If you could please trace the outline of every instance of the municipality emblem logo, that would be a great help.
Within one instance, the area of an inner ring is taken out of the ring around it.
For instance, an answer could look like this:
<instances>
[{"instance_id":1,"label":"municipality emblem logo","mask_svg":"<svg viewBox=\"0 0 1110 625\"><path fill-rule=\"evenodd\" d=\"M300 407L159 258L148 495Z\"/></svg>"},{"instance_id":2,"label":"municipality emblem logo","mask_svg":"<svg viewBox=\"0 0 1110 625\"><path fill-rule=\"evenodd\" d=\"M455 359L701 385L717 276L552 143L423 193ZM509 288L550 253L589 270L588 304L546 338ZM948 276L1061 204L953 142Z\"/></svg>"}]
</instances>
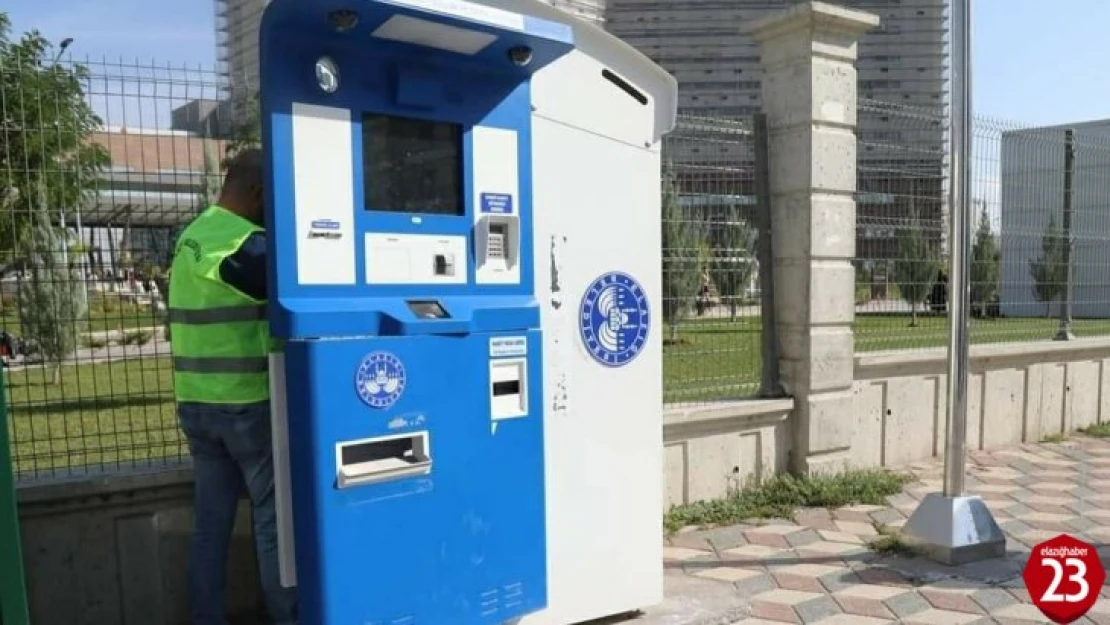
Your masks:
<instances>
[{"instance_id":1,"label":"municipality emblem logo","mask_svg":"<svg viewBox=\"0 0 1110 625\"><path fill-rule=\"evenodd\" d=\"M587 289L582 300L580 312L580 328L584 343L591 356L601 364L612 367L623 366L635 358L645 346L650 327L650 312L647 297L639 283L629 275L618 272L609 272L597 278Z\"/></svg>"},{"instance_id":2,"label":"municipality emblem logo","mask_svg":"<svg viewBox=\"0 0 1110 625\"><path fill-rule=\"evenodd\" d=\"M359 366L356 375L356 390L362 401L373 408L387 408L395 403L402 395L406 385L406 372L403 364L396 356L389 352L377 351L371 353L364 357Z\"/></svg>"}]
</instances>

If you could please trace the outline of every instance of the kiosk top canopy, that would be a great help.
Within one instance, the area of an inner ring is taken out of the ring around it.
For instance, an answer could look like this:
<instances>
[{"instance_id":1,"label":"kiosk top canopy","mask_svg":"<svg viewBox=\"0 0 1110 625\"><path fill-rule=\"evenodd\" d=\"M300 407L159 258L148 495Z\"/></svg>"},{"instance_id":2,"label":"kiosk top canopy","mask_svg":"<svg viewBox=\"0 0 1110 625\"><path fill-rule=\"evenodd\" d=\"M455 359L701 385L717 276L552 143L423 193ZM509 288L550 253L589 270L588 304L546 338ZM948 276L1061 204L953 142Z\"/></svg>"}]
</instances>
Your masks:
<instances>
[{"instance_id":1,"label":"kiosk top canopy","mask_svg":"<svg viewBox=\"0 0 1110 625\"><path fill-rule=\"evenodd\" d=\"M469 0L473 4L519 13L541 19L560 22L569 26L572 30L575 47L578 51L591 57L632 82L651 96L654 106L656 133L661 135L671 131L675 125L677 110L678 90L677 79L632 46L598 26L573 16L541 0Z\"/></svg>"},{"instance_id":2,"label":"kiosk top canopy","mask_svg":"<svg viewBox=\"0 0 1110 625\"><path fill-rule=\"evenodd\" d=\"M677 103L677 83L674 77L631 46L596 26L568 14L540 0L272 0L265 10L261 31L262 42L276 45L289 38L306 39L330 38L340 36L371 37L385 43L411 44L481 62L486 61L524 76L536 72L561 56L571 47L609 67L649 94L654 103L657 133L666 133L674 126ZM515 48L528 49L529 57L527 63L505 64L504 53Z\"/></svg>"}]
</instances>

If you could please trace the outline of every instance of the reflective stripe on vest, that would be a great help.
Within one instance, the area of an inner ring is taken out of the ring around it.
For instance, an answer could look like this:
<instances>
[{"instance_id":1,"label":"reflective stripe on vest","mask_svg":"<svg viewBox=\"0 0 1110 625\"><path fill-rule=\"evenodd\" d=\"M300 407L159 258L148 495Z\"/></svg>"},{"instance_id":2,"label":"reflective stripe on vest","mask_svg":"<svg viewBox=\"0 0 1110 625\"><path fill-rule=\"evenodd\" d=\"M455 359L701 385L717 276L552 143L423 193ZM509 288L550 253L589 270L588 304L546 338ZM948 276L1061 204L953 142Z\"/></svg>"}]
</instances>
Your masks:
<instances>
[{"instance_id":1,"label":"reflective stripe on vest","mask_svg":"<svg viewBox=\"0 0 1110 625\"><path fill-rule=\"evenodd\" d=\"M265 302L255 300L224 282L220 274L220 264L236 251L251 234L260 230L255 224L218 206L212 206L199 215L181 234L177 242L171 274L167 315L171 329L175 393L179 401L231 404L249 403L266 400L269 396L268 355L271 349Z\"/></svg>"},{"instance_id":2,"label":"reflective stripe on vest","mask_svg":"<svg viewBox=\"0 0 1110 625\"><path fill-rule=\"evenodd\" d=\"M173 362L175 371L190 373L255 373L268 372L268 357L255 358L246 357L242 358L216 357L195 358L183 357L174 357Z\"/></svg>"},{"instance_id":3,"label":"reflective stripe on vest","mask_svg":"<svg viewBox=\"0 0 1110 625\"><path fill-rule=\"evenodd\" d=\"M260 305L256 306L235 306L201 309L192 309L172 308L168 310L167 316L170 323L176 323L194 325L266 320L266 306Z\"/></svg>"}]
</instances>

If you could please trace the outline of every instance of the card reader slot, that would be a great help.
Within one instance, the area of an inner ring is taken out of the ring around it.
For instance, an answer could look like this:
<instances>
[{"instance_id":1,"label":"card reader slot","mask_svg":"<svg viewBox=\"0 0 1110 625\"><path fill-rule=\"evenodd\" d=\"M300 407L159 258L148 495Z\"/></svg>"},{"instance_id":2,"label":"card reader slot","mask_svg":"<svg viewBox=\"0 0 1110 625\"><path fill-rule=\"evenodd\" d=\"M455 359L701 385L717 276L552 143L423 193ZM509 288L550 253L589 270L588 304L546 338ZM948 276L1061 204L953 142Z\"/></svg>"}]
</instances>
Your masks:
<instances>
[{"instance_id":1,"label":"card reader slot","mask_svg":"<svg viewBox=\"0 0 1110 625\"><path fill-rule=\"evenodd\" d=\"M356 486L406 478L430 473L432 461L429 452L427 431L403 436L394 436L341 443L337 445L338 466L337 485L340 489Z\"/></svg>"},{"instance_id":2,"label":"card reader slot","mask_svg":"<svg viewBox=\"0 0 1110 625\"><path fill-rule=\"evenodd\" d=\"M492 386L492 393L494 397L509 395L519 395L521 386L520 384L520 380L495 381Z\"/></svg>"}]
</instances>

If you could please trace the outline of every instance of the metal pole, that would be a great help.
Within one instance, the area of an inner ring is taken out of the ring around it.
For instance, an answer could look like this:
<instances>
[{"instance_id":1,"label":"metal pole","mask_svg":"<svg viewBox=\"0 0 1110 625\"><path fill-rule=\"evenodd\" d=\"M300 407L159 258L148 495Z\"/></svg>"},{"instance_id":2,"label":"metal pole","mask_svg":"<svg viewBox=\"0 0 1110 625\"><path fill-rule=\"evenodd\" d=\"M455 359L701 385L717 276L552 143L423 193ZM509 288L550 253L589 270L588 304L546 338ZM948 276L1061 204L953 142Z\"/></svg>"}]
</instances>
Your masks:
<instances>
[{"instance_id":1,"label":"metal pole","mask_svg":"<svg viewBox=\"0 0 1110 625\"><path fill-rule=\"evenodd\" d=\"M1065 267L1065 287L1063 300L1060 312L1059 328L1054 340L1074 340L1072 329L1073 277L1072 249L1074 244L1072 226L1074 209L1073 204L1073 187L1075 160L1074 145L1074 133L1073 129L1066 129L1065 135L1064 183L1063 196L1063 229L1064 245L1062 261Z\"/></svg>"},{"instance_id":2,"label":"metal pole","mask_svg":"<svg viewBox=\"0 0 1110 625\"><path fill-rule=\"evenodd\" d=\"M950 186L949 192L951 247L949 337L947 371L947 440L943 495L950 498L964 495L968 392L970 332L968 315L970 303L969 258L971 254L970 167L972 152L971 41L971 0L955 0L952 15L952 83L953 88L951 133Z\"/></svg>"},{"instance_id":3,"label":"metal pole","mask_svg":"<svg viewBox=\"0 0 1110 625\"><path fill-rule=\"evenodd\" d=\"M772 221L770 198L769 169L769 137L767 129L767 118L765 113L758 113L753 116L753 132L755 167L755 190L757 202L758 240L758 266L760 287L762 372L760 396L765 398L780 397L784 395L779 376L779 356L774 297Z\"/></svg>"},{"instance_id":4,"label":"metal pole","mask_svg":"<svg viewBox=\"0 0 1110 625\"><path fill-rule=\"evenodd\" d=\"M968 265L971 252L970 161L972 155L971 58L971 0L950 0L953 50L952 74L953 98L951 110L950 211L950 330L948 350L947 423L943 493L929 493L906 522L902 535L909 545L920 548L929 556L950 566L1005 556L1007 538L980 496L964 494L969 364L969 326L970 290Z\"/></svg>"}]
</instances>

